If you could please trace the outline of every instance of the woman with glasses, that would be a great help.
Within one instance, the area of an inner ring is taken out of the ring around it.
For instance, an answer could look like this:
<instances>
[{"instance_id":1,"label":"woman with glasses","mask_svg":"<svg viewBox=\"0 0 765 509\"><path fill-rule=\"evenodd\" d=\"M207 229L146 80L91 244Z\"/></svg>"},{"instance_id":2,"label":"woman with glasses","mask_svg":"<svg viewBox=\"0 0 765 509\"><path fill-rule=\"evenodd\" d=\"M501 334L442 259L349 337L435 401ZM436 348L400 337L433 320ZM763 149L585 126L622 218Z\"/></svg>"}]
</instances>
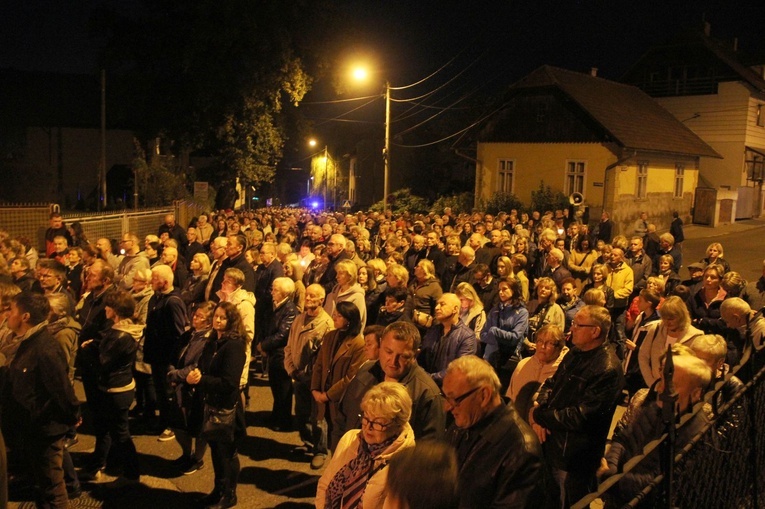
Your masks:
<instances>
[{"instance_id":1,"label":"woman with glasses","mask_svg":"<svg viewBox=\"0 0 765 509\"><path fill-rule=\"evenodd\" d=\"M350 430L342 437L332 458L319 481L315 503L318 509L329 508L353 509L362 507L366 509L383 507L387 493L386 488L389 461L397 453L415 444L414 433L408 422L412 411L411 397L403 385L393 382L383 382L368 390L361 402L361 430Z\"/></svg>"}]
</instances>

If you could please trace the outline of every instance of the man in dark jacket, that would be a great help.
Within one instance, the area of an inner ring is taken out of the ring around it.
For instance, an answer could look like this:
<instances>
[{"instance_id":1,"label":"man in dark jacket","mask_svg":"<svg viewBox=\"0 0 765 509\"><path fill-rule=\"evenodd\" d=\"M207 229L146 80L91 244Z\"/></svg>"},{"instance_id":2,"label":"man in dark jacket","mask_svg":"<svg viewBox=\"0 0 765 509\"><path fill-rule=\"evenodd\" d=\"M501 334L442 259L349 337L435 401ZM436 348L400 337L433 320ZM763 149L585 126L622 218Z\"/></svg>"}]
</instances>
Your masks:
<instances>
[{"instance_id":1,"label":"man in dark jacket","mask_svg":"<svg viewBox=\"0 0 765 509\"><path fill-rule=\"evenodd\" d=\"M66 432L79 421L79 403L69 382L64 352L46 328L50 307L47 299L39 294L24 292L14 297L7 321L9 327L18 337L20 345L10 367L2 368L6 387L3 405L3 422L6 430L11 430L20 436L8 437L8 441L20 447L20 451L31 463L39 490L37 506L66 509L68 500L63 467L64 443Z\"/></svg>"},{"instance_id":2,"label":"man in dark jacket","mask_svg":"<svg viewBox=\"0 0 765 509\"><path fill-rule=\"evenodd\" d=\"M29 291L41 294L45 293L40 283L35 277L34 272L31 270L29 261L25 256L20 256L12 259L10 266L10 271L15 285L19 287L23 291Z\"/></svg>"},{"instance_id":3,"label":"man in dark jacket","mask_svg":"<svg viewBox=\"0 0 765 509\"><path fill-rule=\"evenodd\" d=\"M396 380L407 388L413 403L410 422L417 440L428 438L442 438L445 428L445 414L438 387L428 373L416 363L416 355L420 348L421 339L417 329L411 322L397 321L387 326L382 336L378 362L365 364L350 382L340 403L337 415L332 431L332 443L338 443L343 434L349 430L361 428L361 424L359 416L361 400L368 389L384 381Z\"/></svg>"},{"instance_id":4,"label":"man in dark jacket","mask_svg":"<svg viewBox=\"0 0 765 509\"><path fill-rule=\"evenodd\" d=\"M151 283L154 293L149 301L146 322L144 346L144 361L151 365L159 410L159 420L157 429L160 433L158 441L168 441L174 439L174 433L168 428L169 420L171 389L167 381L168 366L172 363L172 356L177 347L187 322L186 307L180 296L179 290L174 288L173 284L174 278L172 270L168 265L158 265L152 269L152 276Z\"/></svg>"},{"instance_id":5,"label":"man in dark jacket","mask_svg":"<svg viewBox=\"0 0 765 509\"><path fill-rule=\"evenodd\" d=\"M46 229L45 236L46 248L45 253L48 257L56 251L54 239L58 236L62 236L65 237L69 246L73 245L73 240L68 230L65 225L61 214L57 212L50 213L50 219L49 228Z\"/></svg>"},{"instance_id":6,"label":"man in dark jacket","mask_svg":"<svg viewBox=\"0 0 765 509\"><path fill-rule=\"evenodd\" d=\"M433 230L429 230L424 233L426 241L425 256L428 259L433 262L435 269L436 275L442 282L446 269L446 253L438 247L439 237L438 233Z\"/></svg>"},{"instance_id":7,"label":"man in dark jacket","mask_svg":"<svg viewBox=\"0 0 765 509\"><path fill-rule=\"evenodd\" d=\"M184 228L177 224L174 214L167 214L164 219L164 223L158 228L157 236L161 238L163 233L167 233L170 238L174 239L177 243L179 252L184 259L186 255L186 248L188 244L188 240Z\"/></svg>"},{"instance_id":8,"label":"man in dark jacket","mask_svg":"<svg viewBox=\"0 0 765 509\"><path fill-rule=\"evenodd\" d=\"M611 326L609 311L599 306L585 306L576 315L571 327L573 347L563 359L556 373L544 383L539 392L538 400L529 413L529 421L543 446L545 456L561 489L561 507L567 507L597 488L595 473L600 464L611 422L618 400L625 385L621 364L610 346L604 344Z\"/></svg>"},{"instance_id":9,"label":"man in dark jacket","mask_svg":"<svg viewBox=\"0 0 765 509\"><path fill-rule=\"evenodd\" d=\"M553 486L546 471L542 450L538 440L531 428L517 413L513 404L503 401L500 394L500 381L490 364L486 361L475 356L467 356L454 360L446 370L443 387L447 409L453 414L454 422L446 432L447 440L457 451L460 509L474 508L481 509L490 507L541 508L548 506L550 501L555 500L550 491Z\"/></svg>"},{"instance_id":10,"label":"man in dark jacket","mask_svg":"<svg viewBox=\"0 0 765 509\"><path fill-rule=\"evenodd\" d=\"M460 299L454 293L444 293L438 300L435 307L435 318L437 322L427 330L422 342L422 349L419 355L420 363L440 387L448 365L455 359L467 355L474 355L476 351L476 333L460 320Z\"/></svg>"},{"instance_id":11,"label":"man in dark jacket","mask_svg":"<svg viewBox=\"0 0 765 509\"><path fill-rule=\"evenodd\" d=\"M284 348L287 343L291 327L298 313L293 301L295 286L293 281L286 277L279 277L274 280L271 291L274 304L273 314L264 338L257 346L260 352L268 356L268 365L269 383L274 400L271 417L271 428L277 431L285 431L291 429L292 395L292 381L284 366Z\"/></svg>"},{"instance_id":12,"label":"man in dark jacket","mask_svg":"<svg viewBox=\"0 0 765 509\"><path fill-rule=\"evenodd\" d=\"M276 252L276 245L271 242L264 242L261 251L261 264L256 274L255 297L256 297L255 306L256 323L255 324L256 342L262 341L271 326L274 309L271 291L273 282L276 278L284 276L284 271L282 263L277 259Z\"/></svg>"},{"instance_id":13,"label":"man in dark jacket","mask_svg":"<svg viewBox=\"0 0 765 509\"><path fill-rule=\"evenodd\" d=\"M333 234L327 243L327 255L329 259L329 263L319 282L324 288L326 293L329 294L337 283L336 278L336 266L338 262L345 259L350 259L345 251L346 241L345 237L341 234Z\"/></svg>"},{"instance_id":14,"label":"man in dark jacket","mask_svg":"<svg viewBox=\"0 0 765 509\"><path fill-rule=\"evenodd\" d=\"M245 236L241 234L227 236L225 247L226 258L221 261L221 270L218 270L210 290L210 300L219 301L217 294L221 287L225 271L229 268L236 268L242 271L245 277L243 288L251 293L255 293L256 279L254 270L245 258L244 253L247 246L247 241Z\"/></svg>"}]
</instances>

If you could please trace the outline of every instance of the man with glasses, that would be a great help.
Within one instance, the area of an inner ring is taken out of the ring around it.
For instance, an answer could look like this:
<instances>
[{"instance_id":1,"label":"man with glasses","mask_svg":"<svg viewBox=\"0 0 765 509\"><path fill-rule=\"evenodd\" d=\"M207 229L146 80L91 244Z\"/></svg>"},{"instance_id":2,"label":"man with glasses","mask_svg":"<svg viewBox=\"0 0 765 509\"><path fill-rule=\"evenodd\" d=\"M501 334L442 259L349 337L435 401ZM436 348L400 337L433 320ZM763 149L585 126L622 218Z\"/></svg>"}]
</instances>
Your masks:
<instances>
[{"instance_id":1,"label":"man with glasses","mask_svg":"<svg viewBox=\"0 0 765 509\"><path fill-rule=\"evenodd\" d=\"M561 490L560 507L568 507L597 488L595 473L600 463L615 408L625 385L621 364L612 348L606 341L611 324L609 312L604 307L588 305L583 307L576 315L572 324L572 348L561 362L556 373L546 381L540 390L537 400L529 413L529 422L543 446L544 453Z\"/></svg>"},{"instance_id":2,"label":"man with glasses","mask_svg":"<svg viewBox=\"0 0 765 509\"><path fill-rule=\"evenodd\" d=\"M228 239L227 237L216 237L212 242L210 248L212 260L213 261L205 291L205 301L218 299L216 293L221 289L223 272L221 268L226 258ZM218 279L218 273L222 274Z\"/></svg>"},{"instance_id":3,"label":"man with glasses","mask_svg":"<svg viewBox=\"0 0 765 509\"><path fill-rule=\"evenodd\" d=\"M522 419L513 406L501 398L499 378L488 362L475 356L465 356L455 360L448 366L443 384L443 390L445 407L454 417L454 422L447 431L447 439L457 452L459 483L460 508L511 507L546 507L545 497L550 498L550 481L545 487L544 462L541 447L529 425Z\"/></svg>"},{"instance_id":4,"label":"man with glasses","mask_svg":"<svg viewBox=\"0 0 765 509\"><path fill-rule=\"evenodd\" d=\"M406 387L413 401L412 413L410 422L417 440L428 438L441 438L445 429L445 414L438 387L431 377L417 362L416 357L420 349L421 338L417 329L412 323L397 321L387 326L382 336L379 353L379 358L375 363L369 362L362 366L355 377L351 380L340 403L332 431L332 443L337 443L348 430L361 428L359 417L361 400L368 389L384 381L397 381Z\"/></svg>"},{"instance_id":5,"label":"man with glasses","mask_svg":"<svg viewBox=\"0 0 765 509\"><path fill-rule=\"evenodd\" d=\"M346 259L350 259L345 250L346 246L346 238L341 234L337 233L330 236L327 245L327 255L329 259L329 263L319 282L325 289L326 294L330 294L336 283L336 267L338 262Z\"/></svg>"}]
</instances>

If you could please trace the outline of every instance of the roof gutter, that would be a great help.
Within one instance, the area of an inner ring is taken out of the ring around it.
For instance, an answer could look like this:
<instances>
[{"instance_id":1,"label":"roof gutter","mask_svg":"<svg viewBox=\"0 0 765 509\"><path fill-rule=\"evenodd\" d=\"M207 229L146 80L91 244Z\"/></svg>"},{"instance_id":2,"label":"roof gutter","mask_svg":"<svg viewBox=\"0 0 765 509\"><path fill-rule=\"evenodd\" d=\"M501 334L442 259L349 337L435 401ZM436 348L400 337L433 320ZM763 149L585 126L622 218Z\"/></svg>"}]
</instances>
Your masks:
<instances>
[{"instance_id":1,"label":"roof gutter","mask_svg":"<svg viewBox=\"0 0 765 509\"><path fill-rule=\"evenodd\" d=\"M461 152L459 148L453 148L454 153L458 156L462 158L472 162L476 164L476 168L482 168L476 172L476 179L474 191L474 196L473 207L478 207L478 201L479 191L482 187L483 175L483 166L482 162Z\"/></svg>"}]
</instances>

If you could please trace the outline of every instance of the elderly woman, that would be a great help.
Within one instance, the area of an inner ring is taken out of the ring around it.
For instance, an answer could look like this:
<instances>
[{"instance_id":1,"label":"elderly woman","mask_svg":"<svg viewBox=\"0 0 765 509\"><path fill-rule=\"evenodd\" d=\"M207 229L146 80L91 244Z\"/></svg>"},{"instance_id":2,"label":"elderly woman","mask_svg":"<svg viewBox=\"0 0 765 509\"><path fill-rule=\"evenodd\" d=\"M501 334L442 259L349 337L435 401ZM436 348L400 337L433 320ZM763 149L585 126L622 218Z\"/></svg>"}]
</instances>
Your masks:
<instances>
[{"instance_id":1,"label":"elderly woman","mask_svg":"<svg viewBox=\"0 0 765 509\"><path fill-rule=\"evenodd\" d=\"M703 334L702 331L691 325L691 319L686 305L679 296L669 296L663 303L661 313L661 319L646 326L647 331L638 353L638 360L641 374L647 387L651 387L661 376L661 357L665 352L668 345L689 343L692 339Z\"/></svg>"},{"instance_id":2,"label":"elderly woman","mask_svg":"<svg viewBox=\"0 0 765 509\"><path fill-rule=\"evenodd\" d=\"M187 307L188 315L191 316L194 306L204 301L204 295L211 267L210 261L207 255L203 253L198 253L193 256L190 265L192 275L186 279L181 290L181 297Z\"/></svg>"},{"instance_id":3,"label":"elderly woman","mask_svg":"<svg viewBox=\"0 0 765 509\"><path fill-rule=\"evenodd\" d=\"M607 264L596 264L592 266L590 277L590 282L583 287L582 294L593 288L601 290L605 295L606 300L605 307L611 309L614 304L614 294L613 289L606 285L607 277L610 271Z\"/></svg>"},{"instance_id":4,"label":"elderly woman","mask_svg":"<svg viewBox=\"0 0 765 509\"><path fill-rule=\"evenodd\" d=\"M663 254L658 259L658 263L659 263L657 276L663 280L664 284L664 295L670 295L674 293L674 289L681 283L681 279L675 270L674 263L674 258L668 254Z\"/></svg>"},{"instance_id":5,"label":"elderly woman","mask_svg":"<svg viewBox=\"0 0 765 509\"><path fill-rule=\"evenodd\" d=\"M364 352L365 342L361 332L360 314L358 308L352 302L339 302L332 316L335 328L324 336L314 365L311 384L311 392L318 405L319 410L317 420L326 419L329 428L335 420L339 403L348 384L365 360ZM326 455L316 454L310 466L316 469L322 468ZM329 447L332 451L337 444L329 443ZM332 436L330 428L327 436Z\"/></svg>"},{"instance_id":6,"label":"elderly woman","mask_svg":"<svg viewBox=\"0 0 765 509\"><path fill-rule=\"evenodd\" d=\"M81 328L80 324L71 316L70 304L69 299L64 293L51 293L46 295L51 307L51 312L48 319L48 330L61 347L64 352L69 368L68 372L70 383L74 381L76 355L78 347L78 338Z\"/></svg>"},{"instance_id":7,"label":"elderly woman","mask_svg":"<svg viewBox=\"0 0 765 509\"><path fill-rule=\"evenodd\" d=\"M558 298L558 291L555 283L550 277L543 277L538 280L536 288L536 298L531 301L527 306L529 314L529 325L528 332L523 344L525 352L530 355L534 353L535 347L535 336L537 331L546 324L556 324L561 330L565 330L565 315L563 310L557 302Z\"/></svg>"},{"instance_id":8,"label":"elderly woman","mask_svg":"<svg viewBox=\"0 0 765 509\"><path fill-rule=\"evenodd\" d=\"M724 322L721 320L720 307L727 294L721 285L723 274L723 269L721 265L714 264L706 267L703 273L702 286L687 302L693 325L699 328L707 334L723 334L726 328Z\"/></svg>"},{"instance_id":9,"label":"elderly woman","mask_svg":"<svg viewBox=\"0 0 765 509\"><path fill-rule=\"evenodd\" d=\"M236 505L237 501L236 489L240 467L236 443L245 435L245 424L240 392L240 380L245 364L245 348L247 333L239 313L234 305L228 302L220 302L215 310L213 317L213 330L201 354L197 368L191 371L186 378L186 383L197 388L202 394L206 407L224 410L234 409L235 413L233 440L222 436L209 440L212 455L215 483L213 491L200 501L201 505L223 509Z\"/></svg>"},{"instance_id":10,"label":"elderly woman","mask_svg":"<svg viewBox=\"0 0 765 509\"><path fill-rule=\"evenodd\" d=\"M403 385L393 382L383 382L366 391L361 403L361 430L350 430L342 437L330 462L319 480L315 504L317 509L330 508L351 509L355 508L380 509L385 504L388 463L395 454L414 445L414 433L408 422L412 411L412 402L408 392Z\"/></svg>"},{"instance_id":11,"label":"elderly woman","mask_svg":"<svg viewBox=\"0 0 765 509\"><path fill-rule=\"evenodd\" d=\"M730 271L730 264L723 258L724 254L723 247L719 242L713 242L706 248L706 258L702 259L701 262L707 265L717 264L721 266L723 274Z\"/></svg>"},{"instance_id":12,"label":"elderly woman","mask_svg":"<svg viewBox=\"0 0 765 509\"><path fill-rule=\"evenodd\" d=\"M331 316L338 302L352 302L358 308L361 318L361 329L363 329L366 323L367 317L365 295L364 291L357 281L358 269L356 264L350 260L342 260L336 264L336 284L331 292L327 295L324 306L326 312Z\"/></svg>"},{"instance_id":13,"label":"elderly woman","mask_svg":"<svg viewBox=\"0 0 765 509\"><path fill-rule=\"evenodd\" d=\"M176 422L172 423L172 428L175 434L175 438L182 450L182 455L173 462L185 475L189 475L202 468L204 464L203 459L208 443L200 437L203 415L203 403L200 392L196 391L195 387L186 383L186 376L196 368L207 341L211 333L213 313L215 308L215 302L205 302L198 305L192 314L191 327L181 336L179 352L176 359L168 369L168 381L174 387L178 409ZM196 446L192 452L192 440L196 441Z\"/></svg>"},{"instance_id":14,"label":"elderly woman","mask_svg":"<svg viewBox=\"0 0 765 509\"><path fill-rule=\"evenodd\" d=\"M427 259L422 259L416 265L414 271L415 279L409 287L409 291L412 296L412 301L413 307L411 311L412 322L417 326L422 336L428 328L433 325L434 320L436 303L443 293L440 283L435 274L435 268L433 262Z\"/></svg>"},{"instance_id":15,"label":"elderly woman","mask_svg":"<svg viewBox=\"0 0 765 509\"><path fill-rule=\"evenodd\" d=\"M520 416L526 417L533 401L533 397L544 382L548 378L554 375L563 357L568 351L565 341L563 330L555 324L547 324L540 328L537 333L536 349L534 355L521 360L514 371L506 394L515 404Z\"/></svg>"}]
</instances>

